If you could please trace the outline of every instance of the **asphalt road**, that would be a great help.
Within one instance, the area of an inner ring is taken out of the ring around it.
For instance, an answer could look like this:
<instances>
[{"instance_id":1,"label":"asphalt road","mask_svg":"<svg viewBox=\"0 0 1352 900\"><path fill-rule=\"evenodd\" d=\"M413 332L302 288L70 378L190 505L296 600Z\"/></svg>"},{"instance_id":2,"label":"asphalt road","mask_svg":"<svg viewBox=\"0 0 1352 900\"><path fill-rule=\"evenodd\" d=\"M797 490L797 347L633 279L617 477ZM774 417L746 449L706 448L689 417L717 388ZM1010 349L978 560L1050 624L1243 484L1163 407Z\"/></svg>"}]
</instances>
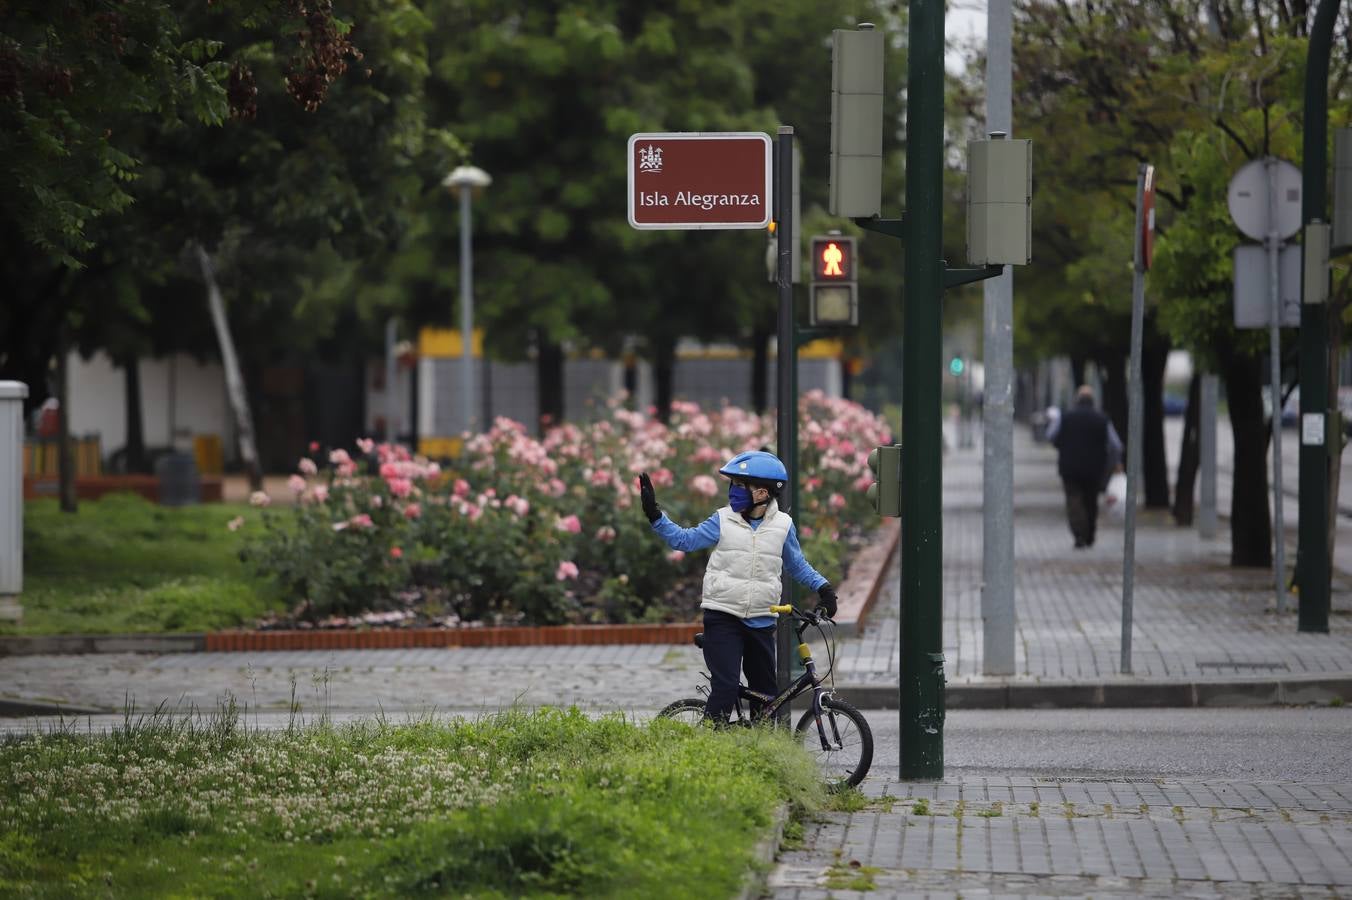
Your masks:
<instances>
[{"instance_id":1,"label":"asphalt road","mask_svg":"<svg viewBox=\"0 0 1352 900\"><path fill-rule=\"evenodd\" d=\"M1223 779L1247 781L1352 782L1352 708L1314 708L1110 710L1073 710L953 711L947 715L944 739L945 774L950 777L1027 775L1048 778L1120 780L1124 778ZM875 757L872 774L896 776L899 768L899 714L895 711L869 711L865 713L875 734Z\"/></svg>"}]
</instances>

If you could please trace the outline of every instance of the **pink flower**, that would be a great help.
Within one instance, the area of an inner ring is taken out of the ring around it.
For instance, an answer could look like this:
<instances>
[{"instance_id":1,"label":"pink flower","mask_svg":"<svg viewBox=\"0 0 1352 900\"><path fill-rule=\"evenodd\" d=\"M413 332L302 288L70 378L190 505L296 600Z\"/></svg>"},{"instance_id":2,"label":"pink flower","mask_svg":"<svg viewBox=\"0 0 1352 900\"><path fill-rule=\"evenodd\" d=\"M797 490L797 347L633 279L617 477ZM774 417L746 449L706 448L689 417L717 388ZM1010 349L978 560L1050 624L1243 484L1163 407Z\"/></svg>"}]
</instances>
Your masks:
<instances>
[{"instance_id":1,"label":"pink flower","mask_svg":"<svg viewBox=\"0 0 1352 900\"><path fill-rule=\"evenodd\" d=\"M355 441L357 446L363 455L370 455L376 446L374 440L367 438L359 438Z\"/></svg>"},{"instance_id":2,"label":"pink flower","mask_svg":"<svg viewBox=\"0 0 1352 900\"><path fill-rule=\"evenodd\" d=\"M340 449L335 449L329 453L329 462L334 465L339 466L352 461L346 450Z\"/></svg>"},{"instance_id":3,"label":"pink flower","mask_svg":"<svg viewBox=\"0 0 1352 900\"><path fill-rule=\"evenodd\" d=\"M550 496L557 497L563 496L566 491L566 486L563 481L557 478L553 478L547 483L546 491Z\"/></svg>"},{"instance_id":4,"label":"pink flower","mask_svg":"<svg viewBox=\"0 0 1352 900\"><path fill-rule=\"evenodd\" d=\"M530 503L525 499L513 494L508 497L505 502L506 506L515 513L516 516L523 517L528 514L530 507Z\"/></svg>"},{"instance_id":5,"label":"pink flower","mask_svg":"<svg viewBox=\"0 0 1352 900\"><path fill-rule=\"evenodd\" d=\"M562 517L557 520L555 526L557 530L575 534L581 532L581 522L576 514Z\"/></svg>"},{"instance_id":6,"label":"pink flower","mask_svg":"<svg viewBox=\"0 0 1352 900\"><path fill-rule=\"evenodd\" d=\"M671 486L675 480L673 473L667 467L662 467L651 473L651 480L655 486L666 487Z\"/></svg>"},{"instance_id":7,"label":"pink flower","mask_svg":"<svg viewBox=\"0 0 1352 900\"><path fill-rule=\"evenodd\" d=\"M373 520L369 514L365 513L361 513L353 516L347 521L353 526L366 528L374 526Z\"/></svg>"},{"instance_id":8,"label":"pink flower","mask_svg":"<svg viewBox=\"0 0 1352 900\"><path fill-rule=\"evenodd\" d=\"M683 560L686 554L682 551L674 550L667 554L667 559L672 562L679 562Z\"/></svg>"},{"instance_id":9,"label":"pink flower","mask_svg":"<svg viewBox=\"0 0 1352 900\"><path fill-rule=\"evenodd\" d=\"M228 521L226 527L232 532L238 531L244 524L245 520L243 516L238 516Z\"/></svg>"},{"instance_id":10,"label":"pink flower","mask_svg":"<svg viewBox=\"0 0 1352 900\"><path fill-rule=\"evenodd\" d=\"M617 533L613 527L607 525L599 527L594 537L597 541L604 543L612 542L615 538Z\"/></svg>"},{"instance_id":11,"label":"pink flower","mask_svg":"<svg viewBox=\"0 0 1352 900\"><path fill-rule=\"evenodd\" d=\"M382 463L379 468L379 473L382 478L388 479L398 477L399 473L399 467L392 462L387 461Z\"/></svg>"},{"instance_id":12,"label":"pink flower","mask_svg":"<svg viewBox=\"0 0 1352 900\"><path fill-rule=\"evenodd\" d=\"M307 487L307 483L304 477L297 475L292 475L288 480L288 486L293 493L299 494L304 492Z\"/></svg>"},{"instance_id":13,"label":"pink flower","mask_svg":"<svg viewBox=\"0 0 1352 900\"><path fill-rule=\"evenodd\" d=\"M468 482L461 478L457 478L454 483L453 490L454 496L461 497L468 495L470 488Z\"/></svg>"},{"instance_id":14,"label":"pink flower","mask_svg":"<svg viewBox=\"0 0 1352 900\"><path fill-rule=\"evenodd\" d=\"M317 474L318 469L316 463L308 457L304 457L299 460L298 466L298 470L302 475L311 476Z\"/></svg>"},{"instance_id":15,"label":"pink flower","mask_svg":"<svg viewBox=\"0 0 1352 900\"><path fill-rule=\"evenodd\" d=\"M311 441L308 446L309 452L314 453L318 452L320 448L320 445L318 441Z\"/></svg>"},{"instance_id":16,"label":"pink flower","mask_svg":"<svg viewBox=\"0 0 1352 900\"><path fill-rule=\"evenodd\" d=\"M252 506L259 507L265 507L269 505L271 501L270 497L263 491L255 491L250 495L249 502Z\"/></svg>"},{"instance_id":17,"label":"pink flower","mask_svg":"<svg viewBox=\"0 0 1352 900\"><path fill-rule=\"evenodd\" d=\"M317 485L313 490L313 496L316 502L323 503L328 499L329 489L326 485Z\"/></svg>"},{"instance_id":18,"label":"pink flower","mask_svg":"<svg viewBox=\"0 0 1352 900\"><path fill-rule=\"evenodd\" d=\"M555 576L557 580L561 581L578 578L579 570L576 564L570 561L561 561L556 570Z\"/></svg>"},{"instance_id":19,"label":"pink flower","mask_svg":"<svg viewBox=\"0 0 1352 900\"><path fill-rule=\"evenodd\" d=\"M393 495L400 498L407 497L412 491L413 486L412 481L406 478L390 478L387 483L390 490Z\"/></svg>"},{"instance_id":20,"label":"pink flower","mask_svg":"<svg viewBox=\"0 0 1352 900\"><path fill-rule=\"evenodd\" d=\"M421 515L421 506L417 503L409 503L403 510L403 515L409 519L418 519Z\"/></svg>"},{"instance_id":21,"label":"pink flower","mask_svg":"<svg viewBox=\"0 0 1352 900\"><path fill-rule=\"evenodd\" d=\"M718 484L713 477L705 474L700 474L691 479L690 484L691 489L700 494L707 497L712 497L718 493Z\"/></svg>"},{"instance_id":22,"label":"pink flower","mask_svg":"<svg viewBox=\"0 0 1352 900\"><path fill-rule=\"evenodd\" d=\"M390 548L389 554L391 558L396 559L402 558L403 552L401 548L397 546L394 546Z\"/></svg>"},{"instance_id":23,"label":"pink flower","mask_svg":"<svg viewBox=\"0 0 1352 900\"><path fill-rule=\"evenodd\" d=\"M833 492L828 499L828 507L833 510L838 510L844 508L847 504L845 498L839 493Z\"/></svg>"},{"instance_id":24,"label":"pink flower","mask_svg":"<svg viewBox=\"0 0 1352 900\"><path fill-rule=\"evenodd\" d=\"M804 538L809 538L813 536L814 530L809 526L803 525L800 529L801 536Z\"/></svg>"},{"instance_id":25,"label":"pink flower","mask_svg":"<svg viewBox=\"0 0 1352 900\"><path fill-rule=\"evenodd\" d=\"M602 469L597 469L592 472L588 482L593 486L598 487L607 485L610 481L612 476L609 471Z\"/></svg>"}]
</instances>

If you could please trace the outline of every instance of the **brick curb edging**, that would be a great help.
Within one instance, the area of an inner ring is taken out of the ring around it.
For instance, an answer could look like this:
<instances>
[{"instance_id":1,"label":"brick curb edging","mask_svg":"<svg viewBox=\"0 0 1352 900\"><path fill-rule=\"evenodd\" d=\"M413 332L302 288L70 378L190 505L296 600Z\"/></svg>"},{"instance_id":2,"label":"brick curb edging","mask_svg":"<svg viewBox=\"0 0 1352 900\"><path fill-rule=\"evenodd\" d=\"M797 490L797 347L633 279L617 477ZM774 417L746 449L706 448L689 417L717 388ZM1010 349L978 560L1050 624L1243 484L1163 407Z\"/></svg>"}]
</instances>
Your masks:
<instances>
[{"instance_id":1,"label":"brick curb edging","mask_svg":"<svg viewBox=\"0 0 1352 900\"><path fill-rule=\"evenodd\" d=\"M508 626L455 629L408 629L229 631L207 633L19 636L0 636L0 657L14 656L107 653L156 653L465 647L649 644L686 644L702 627L699 622L656 624L536 626ZM859 625L878 595L890 561L899 544L899 522L890 519L883 524L880 535L853 557L850 576L839 585L838 636L857 635Z\"/></svg>"},{"instance_id":2,"label":"brick curb edging","mask_svg":"<svg viewBox=\"0 0 1352 900\"><path fill-rule=\"evenodd\" d=\"M1116 709L1143 708L1184 708L1289 705L1302 705L1352 699L1352 674L1299 678L1216 681L1104 682L1085 683L1077 682L1029 684L949 684L945 691L945 708L967 710L1091 708ZM898 687L882 685L853 686L839 685L836 692L855 706L865 709L898 709Z\"/></svg>"}]
</instances>

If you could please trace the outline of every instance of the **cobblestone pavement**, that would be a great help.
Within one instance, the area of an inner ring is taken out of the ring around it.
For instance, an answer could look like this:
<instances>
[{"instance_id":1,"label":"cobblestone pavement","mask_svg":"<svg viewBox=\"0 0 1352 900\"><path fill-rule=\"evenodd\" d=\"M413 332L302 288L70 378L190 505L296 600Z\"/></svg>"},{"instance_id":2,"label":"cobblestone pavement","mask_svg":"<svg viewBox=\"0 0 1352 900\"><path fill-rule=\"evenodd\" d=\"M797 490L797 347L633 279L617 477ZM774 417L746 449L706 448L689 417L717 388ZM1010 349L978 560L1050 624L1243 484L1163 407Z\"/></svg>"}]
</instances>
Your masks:
<instances>
[{"instance_id":1,"label":"cobblestone pavement","mask_svg":"<svg viewBox=\"0 0 1352 900\"><path fill-rule=\"evenodd\" d=\"M1228 532L1208 541L1151 510L1138 515L1132 643L1132 675L1120 675L1123 530L1121 519L1102 514L1096 546L1085 550L1073 550L1052 448L1036 445L1020 433L1015 443L1016 675L1008 679L981 675L982 643L981 454L975 449L950 451L944 468L944 648L948 683L1130 681L1237 679L1352 674L1352 571L1335 572L1329 635L1297 633L1295 595L1286 614L1276 614L1269 570L1230 568ZM899 563L884 587L861 637L844 645L837 671L843 684L895 684L900 656Z\"/></svg>"},{"instance_id":2,"label":"cobblestone pavement","mask_svg":"<svg viewBox=\"0 0 1352 900\"><path fill-rule=\"evenodd\" d=\"M937 784L866 780L867 807L856 812L827 814L822 823L809 827L802 847L784 852L769 881L769 894L777 898L851 897L867 885L886 896L1058 896L1337 897L1352 886L1352 784L1255 783L1220 781L1056 781L1034 778L964 778Z\"/></svg>"}]
</instances>

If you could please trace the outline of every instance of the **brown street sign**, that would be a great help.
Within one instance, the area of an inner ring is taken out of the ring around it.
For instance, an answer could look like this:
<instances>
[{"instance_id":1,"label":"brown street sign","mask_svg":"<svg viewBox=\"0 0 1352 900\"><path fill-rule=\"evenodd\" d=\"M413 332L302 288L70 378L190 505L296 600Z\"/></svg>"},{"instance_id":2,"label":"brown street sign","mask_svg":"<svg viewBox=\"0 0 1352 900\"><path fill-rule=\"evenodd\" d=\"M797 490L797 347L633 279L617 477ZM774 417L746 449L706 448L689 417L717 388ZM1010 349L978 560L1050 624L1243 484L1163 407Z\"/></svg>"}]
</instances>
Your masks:
<instances>
[{"instance_id":1,"label":"brown street sign","mask_svg":"<svg viewBox=\"0 0 1352 900\"><path fill-rule=\"evenodd\" d=\"M763 229L770 223L772 207L771 137L763 133L721 132L716 133L690 132L682 133L636 133L628 141L628 218L632 228L657 230L690 229Z\"/></svg>"}]
</instances>

